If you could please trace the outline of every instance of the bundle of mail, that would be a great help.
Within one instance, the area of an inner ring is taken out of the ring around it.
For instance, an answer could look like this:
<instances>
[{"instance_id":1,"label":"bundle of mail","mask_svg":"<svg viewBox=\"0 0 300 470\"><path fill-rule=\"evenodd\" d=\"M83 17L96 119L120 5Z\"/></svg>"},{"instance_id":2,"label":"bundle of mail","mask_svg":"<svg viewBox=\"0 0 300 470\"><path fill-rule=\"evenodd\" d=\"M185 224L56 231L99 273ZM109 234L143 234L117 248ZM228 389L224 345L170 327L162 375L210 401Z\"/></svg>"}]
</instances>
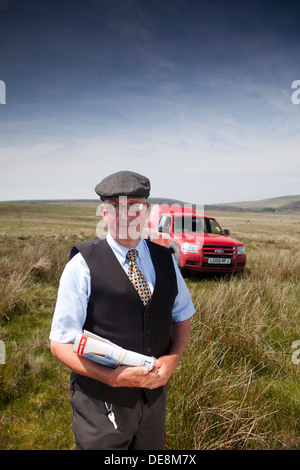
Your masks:
<instances>
[{"instance_id":1,"label":"bundle of mail","mask_svg":"<svg viewBox=\"0 0 300 470\"><path fill-rule=\"evenodd\" d=\"M113 368L123 365L132 366L147 366L150 371L153 367L156 359L153 357L146 356L135 352L124 349L106 339L84 330L83 334L77 334L75 341L73 351L79 355L87 358L103 365Z\"/></svg>"}]
</instances>

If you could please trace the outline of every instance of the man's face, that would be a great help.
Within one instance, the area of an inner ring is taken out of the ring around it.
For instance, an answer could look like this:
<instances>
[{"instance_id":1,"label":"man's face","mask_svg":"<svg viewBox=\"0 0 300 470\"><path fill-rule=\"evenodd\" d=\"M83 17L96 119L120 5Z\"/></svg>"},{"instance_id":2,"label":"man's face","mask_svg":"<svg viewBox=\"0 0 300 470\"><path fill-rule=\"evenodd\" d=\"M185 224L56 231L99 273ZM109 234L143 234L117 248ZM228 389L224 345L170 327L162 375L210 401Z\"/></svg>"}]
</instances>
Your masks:
<instances>
[{"instance_id":1,"label":"man's face","mask_svg":"<svg viewBox=\"0 0 300 470\"><path fill-rule=\"evenodd\" d=\"M119 196L121 197L112 198L105 201L101 206L101 213L108 226L108 230L111 236L121 244L124 243L134 241L138 242L141 237L147 214L148 205L145 198L128 198L125 196Z\"/></svg>"}]
</instances>

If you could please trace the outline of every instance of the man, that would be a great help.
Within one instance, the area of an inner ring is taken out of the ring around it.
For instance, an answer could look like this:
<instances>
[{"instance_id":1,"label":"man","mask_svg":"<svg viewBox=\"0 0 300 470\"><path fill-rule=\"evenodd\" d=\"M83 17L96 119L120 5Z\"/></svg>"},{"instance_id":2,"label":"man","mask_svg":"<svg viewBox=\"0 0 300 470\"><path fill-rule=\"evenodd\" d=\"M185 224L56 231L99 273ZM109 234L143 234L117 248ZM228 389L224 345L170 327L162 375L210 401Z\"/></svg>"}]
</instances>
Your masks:
<instances>
[{"instance_id":1,"label":"man","mask_svg":"<svg viewBox=\"0 0 300 470\"><path fill-rule=\"evenodd\" d=\"M71 370L70 391L74 436L77 449L136 450L163 449L164 443L167 383L178 364L190 338L190 319L195 311L186 285L170 253L166 248L143 239L142 232L146 218L150 185L148 178L134 172L122 171L108 176L96 186L95 190L102 200L101 211L108 228L107 237L80 244L72 249L72 257L62 274L50 337L52 354ZM73 344L77 334L84 329L103 337L126 349L157 358L154 368L122 366L114 369L96 363L73 353ZM143 294L135 281L138 276L138 284L143 284Z\"/></svg>"}]
</instances>

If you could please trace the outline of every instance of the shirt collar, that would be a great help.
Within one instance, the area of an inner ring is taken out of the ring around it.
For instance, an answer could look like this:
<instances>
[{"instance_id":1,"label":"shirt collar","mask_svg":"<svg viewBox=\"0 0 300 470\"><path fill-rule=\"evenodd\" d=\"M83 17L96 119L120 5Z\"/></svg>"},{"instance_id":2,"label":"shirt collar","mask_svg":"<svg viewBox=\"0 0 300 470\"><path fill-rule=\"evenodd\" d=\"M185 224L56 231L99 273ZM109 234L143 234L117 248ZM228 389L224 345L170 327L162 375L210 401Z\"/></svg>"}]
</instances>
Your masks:
<instances>
[{"instance_id":1,"label":"shirt collar","mask_svg":"<svg viewBox=\"0 0 300 470\"><path fill-rule=\"evenodd\" d=\"M109 245L112 249L119 261L122 265L125 265L127 260L126 256L129 249L121 245L108 233L106 238ZM134 248L138 251L138 259L143 260L145 253L144 239L141 239L138 243Z\"/></svg>"}]
</instances>

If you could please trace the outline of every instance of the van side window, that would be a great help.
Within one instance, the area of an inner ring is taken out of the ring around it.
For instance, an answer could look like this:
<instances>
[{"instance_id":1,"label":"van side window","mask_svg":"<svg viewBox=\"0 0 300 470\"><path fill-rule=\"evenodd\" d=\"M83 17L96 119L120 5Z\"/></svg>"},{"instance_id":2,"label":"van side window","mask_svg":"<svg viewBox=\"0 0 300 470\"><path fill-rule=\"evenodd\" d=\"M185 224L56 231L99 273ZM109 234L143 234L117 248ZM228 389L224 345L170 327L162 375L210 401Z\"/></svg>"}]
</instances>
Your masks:
<instances>
[{"instance_id":1,"label":"van side window","mask_svg":"<svg viewBox=\"0 0 300 470\"><path fill-rule=\"evenodd\" d=\"M164 215L162 215L159 221L158 227L158 231L160 232L169 233L170 228L171 220L170 216Z\"/></svg>"},{"instance_id":2,"label":"van side window","mask_svg":"<svg viewBox=\"0 0 300 470\"><path fill-rule=\"evenodd\" d=\"M161 232L162 232L162 228L165 220L166 219L166 215L162 215L159 221L158 226L158 231Z\"/></svg>"},{"instance_id":3,"label":"van side window","mask_svg":"<svg viewBox=\"0 0 300 470\"><path fill-rule=\"evenodd\" d=\"M168 216L167 216L163 226L163 232L169 233L171 224L171 218Z\"/></svg>"}]
</instances>

